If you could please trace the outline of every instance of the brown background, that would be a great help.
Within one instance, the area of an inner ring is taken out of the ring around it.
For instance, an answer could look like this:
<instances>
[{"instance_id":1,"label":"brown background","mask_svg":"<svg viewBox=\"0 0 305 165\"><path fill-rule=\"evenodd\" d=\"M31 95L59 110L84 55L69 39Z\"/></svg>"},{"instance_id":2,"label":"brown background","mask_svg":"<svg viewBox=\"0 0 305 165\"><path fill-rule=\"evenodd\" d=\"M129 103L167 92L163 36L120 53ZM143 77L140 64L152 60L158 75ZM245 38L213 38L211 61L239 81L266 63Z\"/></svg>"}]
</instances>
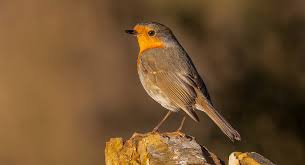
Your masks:
<instances>
[{"instance_id":1,"label":"brown background","mask_svg":"<svg viewBox=\"0 0 305 165\"><path fill-rule=\"evenodd\" d=\"M214 103L219 110L242 135L243 141L233 144L204 114L200 113L201 122L197 124L188 119L184 131L196 137L198 142L204 145L225 160L231 151L256 151L280 164L303 164L305 154L305 103L305 1L297 0L286 1L280 0L265 1L261 0L203 1L169 1L157 0L153 1L85 0L26 0L1 0L0 5L0 164L5 165L62 165L71 165L104 164L104 143L111 137L121 136L127 138L134 132L149 132L167 111L149 97L141 86L136 70L136 61L138 49L135 38L123 33L123 29L131 28L139 21L157 21L170 26L179 40L191 56L199 72L203 75ZM172 116L161 129L170 131L175 130L183 113L179 113Z\"/></svg>"}]
</instances>

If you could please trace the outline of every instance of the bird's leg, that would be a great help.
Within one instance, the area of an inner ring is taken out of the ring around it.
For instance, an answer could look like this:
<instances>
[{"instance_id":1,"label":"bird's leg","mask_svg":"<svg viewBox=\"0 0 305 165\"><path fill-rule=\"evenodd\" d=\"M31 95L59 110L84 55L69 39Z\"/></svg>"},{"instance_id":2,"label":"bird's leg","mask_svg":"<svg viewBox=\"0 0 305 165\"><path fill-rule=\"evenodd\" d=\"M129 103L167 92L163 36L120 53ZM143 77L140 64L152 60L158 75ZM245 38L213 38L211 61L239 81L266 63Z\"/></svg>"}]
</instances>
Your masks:
<instances>
[{"instance_id":1,"label":"bird's leg","mask_svg":"<svg viewBox=\"0 0 305 165\"><path fill-rule=\"evenodd\" d=\"M184 123L186 119L186 117L184 116L181 122L179 127L176 132L180 132L182 130Z\"/></svg>"},{"instance_id":2,"label":"bird's leg","mask_svg":"<svg viewBox=\"0 0 305 165\"><path fill-rule=\"evenodd\" d=\"M169 116L171 113L171 111L168 111L168 112L164 117L153 130L152 132L154 132L158 131L159 128Z\"/></svg>"}]
</instances>

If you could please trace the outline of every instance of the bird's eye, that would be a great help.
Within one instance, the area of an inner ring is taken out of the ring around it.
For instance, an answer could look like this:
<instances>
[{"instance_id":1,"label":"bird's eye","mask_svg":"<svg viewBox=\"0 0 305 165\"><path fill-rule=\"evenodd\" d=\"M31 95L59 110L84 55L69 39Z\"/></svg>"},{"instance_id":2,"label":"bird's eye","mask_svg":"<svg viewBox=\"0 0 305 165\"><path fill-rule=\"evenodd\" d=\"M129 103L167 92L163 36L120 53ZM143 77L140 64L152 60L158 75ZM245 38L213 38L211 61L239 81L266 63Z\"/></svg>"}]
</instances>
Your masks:
<instances>
[{"instance_id":1,"label":"bird's eye","mask_svg":"<svg viewBox=\"0 0 305 165\"><path fill-rule=\"evenodd\" d=\"M148 32L149 37L150 36L154 36L155 35L155 31L151 30L149 31Z\"/></svg>"}]
</instances>

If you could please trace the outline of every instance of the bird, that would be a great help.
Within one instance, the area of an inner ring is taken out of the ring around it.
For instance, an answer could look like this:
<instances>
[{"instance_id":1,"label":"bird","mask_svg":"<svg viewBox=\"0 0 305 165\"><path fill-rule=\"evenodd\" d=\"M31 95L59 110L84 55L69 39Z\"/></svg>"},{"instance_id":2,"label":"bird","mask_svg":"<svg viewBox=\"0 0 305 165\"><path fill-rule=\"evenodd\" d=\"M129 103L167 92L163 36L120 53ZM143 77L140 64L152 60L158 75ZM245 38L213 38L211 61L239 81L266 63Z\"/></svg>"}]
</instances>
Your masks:
<instances>
[{"instance_id":1,"label":"bird","mask_svg":"<svg viewBox=\"0 0 305 165\"><path fill-rule=\"evenodd\" d=\"M170 28L158 22L140 22L135 25L132 30L125 30L126 33L136 36L139 47L139 53L137 59L137 70L142 85L149 96L169 111L166 114L153 130L153 132L158 131L159 128L170 115L173 112L183 111L192 119L196 122L200 122L196 112L196 110L205 112L216 124L222 131L226 135L233 141L235 140L240 141L242 136L235 130L215 108L212 103L211 99L206 86L203 80L197 71L189 55L178 41ZM182 129L186 117L185 114L177 131Z\"/></svg>"}]
</instances>

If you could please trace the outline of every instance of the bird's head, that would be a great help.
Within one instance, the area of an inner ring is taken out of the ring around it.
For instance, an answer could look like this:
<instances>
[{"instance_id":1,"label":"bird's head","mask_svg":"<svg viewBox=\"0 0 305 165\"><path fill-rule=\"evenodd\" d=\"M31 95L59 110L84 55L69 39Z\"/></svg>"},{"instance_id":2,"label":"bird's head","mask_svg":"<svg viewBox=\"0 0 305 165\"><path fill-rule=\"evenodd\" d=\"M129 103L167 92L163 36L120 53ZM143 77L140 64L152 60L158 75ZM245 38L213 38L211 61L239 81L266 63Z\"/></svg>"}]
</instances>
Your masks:
<instances>
[{"instance_id":1,"label":"bird's head","mask_svg":"<svg viewBox=\"0 0 305 165\"><path fill-rule=\"evenodd\" d=\"M126 30L126 33L134 35L137 37L138 42L140 49L140 53L152 48L159 48L171 46L175 45L177 43L176 39L170 29L164 25L154 22L143 22L145 23L140 23L136 25L133 29L134 30Z\"/></svg>"}]
</instances>

